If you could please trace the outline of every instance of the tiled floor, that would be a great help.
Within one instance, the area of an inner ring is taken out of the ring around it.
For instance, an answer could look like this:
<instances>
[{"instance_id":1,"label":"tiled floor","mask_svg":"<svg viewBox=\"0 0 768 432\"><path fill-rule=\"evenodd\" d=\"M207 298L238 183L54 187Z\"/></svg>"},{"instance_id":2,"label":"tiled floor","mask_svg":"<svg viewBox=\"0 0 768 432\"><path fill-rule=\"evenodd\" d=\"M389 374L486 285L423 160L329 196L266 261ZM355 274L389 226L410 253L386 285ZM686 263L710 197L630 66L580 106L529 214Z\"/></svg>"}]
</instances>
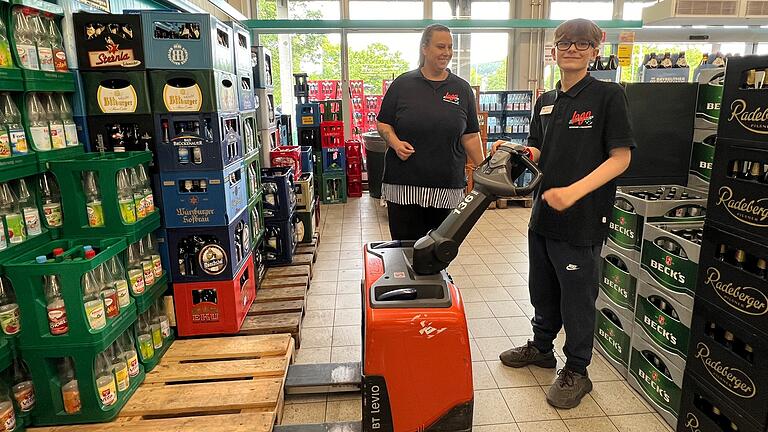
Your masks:
<instances>
[{"instance_id":1,"label":"tiled floor","mask_svg":"<svg viewBox=\"0 0 768 432\"><path fill-rule=\"evenodd\" d=\"M530 210L512 206L509 210L488 210L469 235L449 270L460 289L465 302L471 340L475 394L474 405L474 432L660 432L671 431L664 422L597 353L589 370L595 388L575 410L560 410L550 407L545 400L545 391L555 378L555 371L536 367L513 369L503 366L498 359L500 351L523 344L531 336L530 317L533 311L529 301L527 282L528 265L526 232ZM366 196L343 205L323 206L321 212L321 241L316 269L309 293L302 333L302 346L297 355L297 363L360 361L361 356L359 283L362 275L361 244L389 238L386 211L377 201ZM282 424L302 424L359 420L361 416L360 394L287 397ZM563 337L556 339L557 351L561 352Z\"/></svg>"}]
</instances>

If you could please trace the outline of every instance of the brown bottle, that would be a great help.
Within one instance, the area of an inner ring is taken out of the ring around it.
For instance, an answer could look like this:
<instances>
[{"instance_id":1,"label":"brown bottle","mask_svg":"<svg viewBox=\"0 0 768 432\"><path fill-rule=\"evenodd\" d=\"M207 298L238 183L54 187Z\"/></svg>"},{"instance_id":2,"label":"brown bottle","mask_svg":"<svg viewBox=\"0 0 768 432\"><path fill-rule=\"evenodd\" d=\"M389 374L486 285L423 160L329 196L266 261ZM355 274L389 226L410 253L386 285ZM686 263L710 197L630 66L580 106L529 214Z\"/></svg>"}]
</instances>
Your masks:
<instances>
[{"instance_id":1,"label":"brown bottle","mask_svg":"<svg viewBox=\"0 0 768 432\"><path fill-rule=\"evenodd\" d=\"M734 160L736 161L732 161L729 171L728 176L734 178L738 177L739 169L739 165L740 167L739 161Z\"/></svg>"},{"instance_id":2,"label":"brown bottle","mask_svg":"<svg viewBox=\"0 0 768 432\"><path fill-rule=\"evenodd\" d=\"M762 258L758 258L756 266L757 266L757 273L756 271L757 276L761 278L765 278L766 276L766 269L767 265L766 264L766 260Z\"/></svg>"},{"instance_id":3,"label":"brown bottle","mask_svg":"<svg viewBox=\"0 0 768 432\"><path fill-rule=\"evenodd\" d=\"M736 253L736 259L735 266L740 269L743 269L746 261L746 255L745 251L739 249Z\"/></svg>"},{"instance_id":4,"label":"brown bottle","mask_svg":"<svg viewBox=\"0 0 768 432\"><path fill-rule=\"evenodd\" d=\"M747 177L748 180L755 181L759 181L762 175L762 164L757 162L752 162L751 165L749 173Z\"/></svg>"}]
</instances>

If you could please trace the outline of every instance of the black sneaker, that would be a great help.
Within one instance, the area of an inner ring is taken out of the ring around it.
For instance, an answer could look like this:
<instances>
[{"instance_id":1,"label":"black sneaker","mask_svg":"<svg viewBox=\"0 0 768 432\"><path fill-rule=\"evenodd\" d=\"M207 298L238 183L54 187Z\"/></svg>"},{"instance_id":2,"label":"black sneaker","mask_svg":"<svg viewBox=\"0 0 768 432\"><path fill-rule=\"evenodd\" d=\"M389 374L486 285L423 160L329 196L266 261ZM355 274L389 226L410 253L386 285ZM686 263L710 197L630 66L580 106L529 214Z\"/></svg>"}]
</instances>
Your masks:
<instances>
[{"instance_id":1,"label":"black sneaker","mask_svg":"<svg viewBox=\"0 0 768 432\"><path fill-rule=\"evenodd\" d=\"M508 350L499 355L501 362L508 367L518 368L530 365L534 365L544 368L555 368L557 364L557 360L554 355L553 351L546 353L542 353L538 348L533 345L533 342L529 340L526 345Z\"/></svg>"},{"instance_id":2,"label":"black sneaker","mask_svg":"<svg viewBox=\"0 0 768 432\"><path fill-rule=\"evenodd\" d=\"M551 405L557 408L566 409L574 408L579 405L582 398L593 389L591 381L587 375L583 375L566 368L558 370L558 377L555 382L551 385L547 393L547 402Z\"/></svg>"}]
</instances>

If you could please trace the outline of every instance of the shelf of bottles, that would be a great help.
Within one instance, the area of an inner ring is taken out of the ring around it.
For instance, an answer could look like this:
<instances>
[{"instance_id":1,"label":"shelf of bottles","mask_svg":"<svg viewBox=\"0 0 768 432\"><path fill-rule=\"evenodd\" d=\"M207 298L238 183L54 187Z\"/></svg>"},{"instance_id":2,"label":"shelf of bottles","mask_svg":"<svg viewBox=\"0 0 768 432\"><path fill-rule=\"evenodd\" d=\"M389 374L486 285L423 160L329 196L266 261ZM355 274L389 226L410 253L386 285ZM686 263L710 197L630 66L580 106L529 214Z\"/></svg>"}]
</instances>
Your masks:
<instances>
[{"instance_id":1,"label":"shelf of bottles","mask_svg":"<svg viewBox=\"0 0 768 432\"><path fill-rule=\"evenodd\" d=\"M590 76L601 81L612 82L619 83L621 78L621 69L619 65L617 57L614 54L605 59L599 55L595 61L590 63L588 70Z\"/></svg>"},{"instance_id":2,"label":"shelf of bottles","mask_svg":"<svg viewBox=\"0 0 768 432\"><path fill-rule=\"evenodd\" d=\"M676 54L667 52L663 54L652 53L644 58L643 65L641 69L641 81L651 83L660 83L689 82L690 71L690 67L687 62L684 51Z\"/></svg>"},{"instance_id":3,"label":"shelf of bottles","mask_svg":"<svg viewBox=\"0 0 768 432\"><path fill-rule=\"evenodd\" d=\"M491 144L498 140L504 140L519 144L525 144L529 132L533 102L533 92L525 90L507 90L503 91L493 91L481 92L479 96L479 107L481 113L487 113L487 133L486 141L487 150L490 150ZM519 179L523 182L524 178Z\"/></svg>"}]
</instances>

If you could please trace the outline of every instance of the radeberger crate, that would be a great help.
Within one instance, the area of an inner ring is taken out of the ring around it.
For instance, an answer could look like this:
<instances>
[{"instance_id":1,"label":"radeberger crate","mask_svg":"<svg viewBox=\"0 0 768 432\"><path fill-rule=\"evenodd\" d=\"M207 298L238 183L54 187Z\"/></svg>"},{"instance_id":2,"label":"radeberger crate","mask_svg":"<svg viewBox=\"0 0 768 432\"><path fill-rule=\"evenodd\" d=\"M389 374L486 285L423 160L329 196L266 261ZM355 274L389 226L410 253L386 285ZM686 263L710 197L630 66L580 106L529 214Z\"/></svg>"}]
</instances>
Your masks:
<instances>
[{"instance_id":1,"label":"radeberger crate","mask_svg":"<svg viewBox=\"0 0 768 432\"><path fill-rule=\"evenodd\" d=\"M664 289L670 296L687 308L692 308L698 272L701 239L703 235L703 223L650 223L645 225L643 236L643 244L640 279Z\"/></svg>"},{"instance_id":2,"label":"radeberger crate","mask_svg":"<svg viewBox=\"0 0 768 432\"><path fill-rule=\"evenodd\" d=\"M684 370L690 337L690 330L692 313L690 309L685 307L668 295L666 291L658 289L640 280L638 284L637 302L635 316L635 334L644 337L651 342L676 366Z\"/></svg>"},{"instance_id":3,"label":"radeberger crate","mask_svg":"<svg viewBox=\"0 0 768 432\"><path fill-rule=\"evenodd\" d=\"M685 373L680 413L677 429L678 432L703 431L722 431L724 426L733 431L746 432L763 432L764 429L758 426L736 405L729 403L722 392L714 390L689 373Z\"/></svg>"}]
</instances>

